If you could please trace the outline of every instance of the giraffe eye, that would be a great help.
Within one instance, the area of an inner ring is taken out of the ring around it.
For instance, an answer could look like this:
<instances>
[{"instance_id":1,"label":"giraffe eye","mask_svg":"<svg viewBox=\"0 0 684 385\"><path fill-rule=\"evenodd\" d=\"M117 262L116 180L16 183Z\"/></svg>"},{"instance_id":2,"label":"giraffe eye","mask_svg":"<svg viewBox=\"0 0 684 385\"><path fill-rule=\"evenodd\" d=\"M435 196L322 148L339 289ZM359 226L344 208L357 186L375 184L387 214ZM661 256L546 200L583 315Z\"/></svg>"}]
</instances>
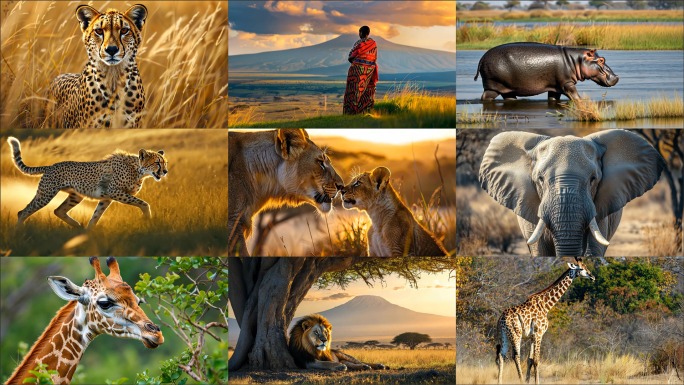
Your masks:
<instances>
[{"instance_id":1,"label":"giraffe eye","mask_svg":"<svg viewBox=\"0 0 684 385\"><path fill-rule=\"evenodd\" d=\"M114 303L112 302L108 299L100 299L102 300L98 300L97 303L100 308L104 310L106 310L114 306Z\"/></svg>"}]
</instances>

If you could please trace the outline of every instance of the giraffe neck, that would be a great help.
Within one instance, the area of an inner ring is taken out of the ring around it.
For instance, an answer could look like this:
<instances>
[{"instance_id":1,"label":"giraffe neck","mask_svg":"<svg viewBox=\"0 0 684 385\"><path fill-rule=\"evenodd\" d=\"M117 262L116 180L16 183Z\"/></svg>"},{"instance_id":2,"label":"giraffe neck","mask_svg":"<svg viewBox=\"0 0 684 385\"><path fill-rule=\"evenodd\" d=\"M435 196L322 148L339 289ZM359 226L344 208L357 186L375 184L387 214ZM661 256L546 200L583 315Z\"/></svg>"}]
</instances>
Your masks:
<instances>
[{"instance_id":1,"label":"giraffe neck","mask_svg":"<svg viewBox=\"0 0 684 385\"><path fill-rule=\"evenodd\" d=\"M545 289L533 295L541 305L541 309L547 313L559 301L562 296L569 288L573 280L570 269L569 269L561 275L555 282Z\"/></svg>"},{"instance_id":2,"label":"giraffe neck","mask_svg":"<svg viewBox=\"0 0 684 385\"><path fill-rule=\"evenodd\" d=\"M72 301L60 309L30 350L7 382L9 384L21 384L25 378L35 377L28 372L35 369L38 364L47 364L47 370L57 370L58 374L51 377L55 384L69 384L84 351L95 336L95 334L87 330L85 310L77 301Z\"/></svg>"}]
</instances>

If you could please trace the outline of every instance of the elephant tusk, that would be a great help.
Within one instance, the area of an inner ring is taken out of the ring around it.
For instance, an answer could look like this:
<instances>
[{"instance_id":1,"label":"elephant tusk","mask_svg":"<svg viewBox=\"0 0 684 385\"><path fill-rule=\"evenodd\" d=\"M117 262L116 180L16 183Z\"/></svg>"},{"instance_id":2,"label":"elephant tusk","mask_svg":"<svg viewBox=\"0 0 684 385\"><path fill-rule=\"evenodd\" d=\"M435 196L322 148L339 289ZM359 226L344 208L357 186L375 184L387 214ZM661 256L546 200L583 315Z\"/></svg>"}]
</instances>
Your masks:
<instances>
[{"instance_id":1,"label":"elephant tusk","mask_svg":"<svg viewBox=\"0 0 684 385\"><path fill-rule=\"evenodd\" d=\"M605 246L607 246L610 244L608 240L605 239L600 230L598 226L595 218L592 218L592 219L589 225L592 234L597 241L601 244Z\"/></svg>"},{"instance_id":2,"label":"elephant tusk","mask_svg":"<svg viewBox=\"0 0 684 385\"><path fill-rule=\"evenodd\" d=\"M540 218L540 219L533 233L527 242L528 245L531 245L537 243L541 237L543 233L545 227L545 223L543 219Z\"/></svg>"}]
</instances>

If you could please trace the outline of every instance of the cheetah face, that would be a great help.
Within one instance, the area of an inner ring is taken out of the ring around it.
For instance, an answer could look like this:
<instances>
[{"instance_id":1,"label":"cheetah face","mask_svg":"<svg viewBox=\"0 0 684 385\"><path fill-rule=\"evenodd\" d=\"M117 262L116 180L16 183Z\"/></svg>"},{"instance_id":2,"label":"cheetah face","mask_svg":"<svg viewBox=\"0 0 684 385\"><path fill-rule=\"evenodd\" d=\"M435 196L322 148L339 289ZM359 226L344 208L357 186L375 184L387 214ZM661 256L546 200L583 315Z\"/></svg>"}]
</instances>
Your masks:
<instances>
[{"instance_id":1,"label":"cheetah face","mask_svg":"<svg viewBox=\"0 0 684 385\"><path fill-rule=\"evenodd\" d=\"M90 59L112 66L117 65L126 59L134 58L137 52L137 48L141 41L140 33L147 15L147 10L145 6L136 4L123 13L113 9L109 9L105 13L101 13L89 6L84 5L79 6L76 13L83 33L83 40Z\"/></svg>"},{"instance_id":2,"label":"cheetah face","mask_svg":"<svg viewBox=\"0 0 684 385\"><path fill-rule=\"evenodd\" d=\"M141 174L152 176L157 182L168 173L167 165L167 161L164 156L164 151L160 150L156 152L143 149L139 150L139 157Z\"/></svg>"}]
</instances>

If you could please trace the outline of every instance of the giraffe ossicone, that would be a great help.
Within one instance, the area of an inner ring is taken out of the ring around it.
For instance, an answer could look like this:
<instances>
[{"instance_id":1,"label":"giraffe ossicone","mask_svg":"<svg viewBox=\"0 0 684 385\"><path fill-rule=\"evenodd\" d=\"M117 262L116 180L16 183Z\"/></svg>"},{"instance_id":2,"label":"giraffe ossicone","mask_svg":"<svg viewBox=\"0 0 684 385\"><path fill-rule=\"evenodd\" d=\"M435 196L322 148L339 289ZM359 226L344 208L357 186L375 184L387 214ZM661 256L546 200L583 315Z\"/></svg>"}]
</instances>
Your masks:
<instances>
[{"instance_id":1,"label":"giraffe ossicone","mask_svg":"<svg viewBox=\"0 0 684 385\"><path fill-rule=\"evenodd\" d=\"M532 337L532 342L528 363L526 381L529 382L531 369L534 369L535 379L535 384L539 384L539 373L538 368L540 360L540 349L542 338L548 327L548 312L559 301L561 297L568 289L576 277L588 278L594 281L594 277L584 264L581 258L575 257L577 264L568 263L568 269L552 284L545 289L532 295L523 303L517 306L504 310L498 322L498 339L496 361L498 368L498 383L503 384L503 366L508 350L511 350L521 384L522 382L522 371L520 359L520 352L523 337Z\"/></svg>"},{"instance_id":2,"label":"giraffe ossicone","mask_svg":"<svg viewBox=\"0 0 684 385\"><path fill-rule=\"evenodd\" d=\"M69 302L60 309L8 380L6 384L21 384L27 378L35 377L28 372L34 370L38 364L45 364L48 370L55 370L59 373L51 377L55 384L69 384L83 353L92 340L100 334L107 334L115 337L137 339L150 349L156 348L165 341L161 329L149 319L139 305L143 300L135 295L132 289L121 277L118 263L114 257L108 257L109 276L103 274L98 258L90 257L89 261L95 272L95 279L87 280L80 287L66 277L58 276L48 276L48 283L57 296Z\"/></svg>"}]
</instances>

